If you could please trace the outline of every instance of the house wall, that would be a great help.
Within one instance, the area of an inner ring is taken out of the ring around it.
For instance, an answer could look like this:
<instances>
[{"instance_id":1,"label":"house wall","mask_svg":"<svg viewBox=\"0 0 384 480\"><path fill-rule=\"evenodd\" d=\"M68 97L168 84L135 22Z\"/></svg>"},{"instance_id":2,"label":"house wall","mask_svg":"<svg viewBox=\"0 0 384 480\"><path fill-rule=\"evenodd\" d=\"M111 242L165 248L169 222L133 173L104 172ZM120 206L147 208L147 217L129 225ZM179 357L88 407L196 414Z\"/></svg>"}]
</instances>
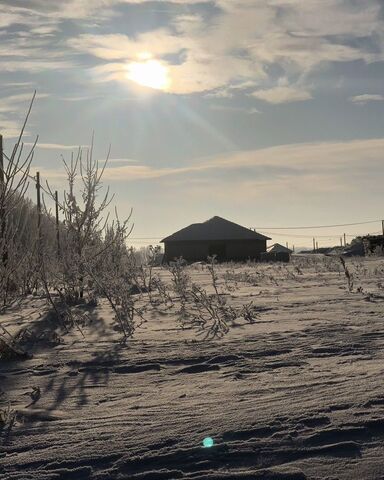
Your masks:
<instances>
[{"instance_id":1,"label":"house wall","mask_svg":"<svg viewBox=\"0 0 384 480\"><path fill-rule=\"evenodd\" d=\"M244 240L240 241L230 241L226 242L227 246L227 258L230 260L238 260L257 259L259 258L259 254L266 251L266 240Z\"/></svg>"},{"instance_id":2,"label":"house wall","mask_svg":"<svg viewBox=\"0 0 384 480\"><path fill-rule=\"evenodd\" d=\"M206 260L209 254L209 245L216 242L202 241L196 241L192 242L165 242L165 252L164 261L171 261L176 258L182 257L188 261L197 261ZM227 260L237 260L258 259L261 253L266 251L266 240L240 240L238 241L226 241L226 256Z\"/></svg>"},{"instance_id":3,"label":"house wall","mask_svg":"<svg viewBox=\"0 0 384 480\"><path fill-rule=\"evenodd\" d=\"M208 250L208 242L200 242L196 241L194 242L165 242L165 261L171 261L177 258L181 257L188 261L193 261L206 260L209 253Z\"/></svg>"},{"instance_id":4,"label":"house wall","mask_svg":"<svg viewBox=\"0 0 384 480\"><path fill-rule=\"evenodd\" d=\"M280 262L289 263L291 258L291 254L287 252L276 252L274 253L268 252L261 254L260 259L261 262Z\"/></svg>"}]
</instances>

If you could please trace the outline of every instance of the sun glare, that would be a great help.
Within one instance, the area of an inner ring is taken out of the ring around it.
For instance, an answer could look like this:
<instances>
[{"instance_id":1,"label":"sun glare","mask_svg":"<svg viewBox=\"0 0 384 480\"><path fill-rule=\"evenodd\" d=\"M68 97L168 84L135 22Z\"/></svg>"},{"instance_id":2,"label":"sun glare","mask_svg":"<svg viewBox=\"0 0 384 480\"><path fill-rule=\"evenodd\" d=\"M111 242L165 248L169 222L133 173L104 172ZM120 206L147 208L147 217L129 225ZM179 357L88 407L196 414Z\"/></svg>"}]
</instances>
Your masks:
<instances>
[{"instance_id":1,"label":"sun glare","mask_svg":"<svg viewBox=\"0 0 384 480\"><path fill-rule=\"evenodd\" d=\"M170 83L168 74L168 70L161 62L151 59L143 61L130 63L127 67L127 78L132 81L140 85L159 90L166 90Z\"/></svg>"}]
</instances>

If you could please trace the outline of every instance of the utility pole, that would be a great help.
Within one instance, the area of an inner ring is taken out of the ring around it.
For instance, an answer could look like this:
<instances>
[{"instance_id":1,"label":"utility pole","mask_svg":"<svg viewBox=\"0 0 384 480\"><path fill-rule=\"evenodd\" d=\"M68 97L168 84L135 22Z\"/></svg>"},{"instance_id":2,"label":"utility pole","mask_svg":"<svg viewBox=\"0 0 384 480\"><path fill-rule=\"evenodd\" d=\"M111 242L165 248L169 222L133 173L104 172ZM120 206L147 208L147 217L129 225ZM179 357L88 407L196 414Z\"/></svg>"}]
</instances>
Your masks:
<instances>
[{"instance_id":1,"label":"utility pole","mask_svg":"<svg viewBox=\"0 0 384 480\"><path fill-rule=\"evenodd\" d=\"M314 253L316 249L315 238L313 238L313 251Z\"/></svg>"},{"instance_id":2,"label":"utility pole","mask_svg":"<svg viewBox=\"0 0 384 480\"><path fill-rule=\"evenodd\" d=\"M382 227L383 237L384 235L384 220L382 220Z\"/></svg>"},{"instance_id":3,"label":"utility pole","mask_svg":"<svg viewBox=\"0 0 384 480\"><path fill-rule=\"evenodd\" d=\"M56 224L56 230L57 250L57 255L59 259L61 255L60 246L60 239L59 220L59 210L58 197L58 193L59 192L55 191L55 204Z\"/></svg>"},{"instance_id":4,"label":"utility pole","mask_svg":"<svg viewBox=\"0 0 384 480\"><path fill-rule=\"evenodd\" d=\"M36 174L36 179L37 201L37 206L38 216L37 220L38 238L38 247L39 263L41 260L41 255L42 251L41 246L41 189L40 178L40 174L38 171Z\"/></svg>"},{"instance_id":5,"label":"utility pole","mask_svg":"<svg viewBox=\"0 0 384 480\"><path fill-rule=\"evenodd\" d=\"M6 267L8 260L8 252L6 242L6 214L4 202L5 200L5 186L4 163L3 138L3 137L0 133L0 194L1 198L0 221L0 244L2 252L2 262L4 267Z\"/></svg>"},{"instance_id":6,"label":"utility pole","mask_svg":"<svg viewBox=\"0 0 384 480\"><path fill-rule=\"evenodd\" d=\"M3 143L3 137L0 133L0 185L3 185L4 183L4 162Z\"/></svg>"},{"instance_id":7,"label":"utility pole","mask_svg":"<svg viewBox=\"0 0 384 480\"><path fill-rule=\"evenodd\" d=\"M346 245L346 235L344 232L344 248Z\"/></svg>"},{"instance_id":8,"label":"utility pole","mask_svg":"<svg viewBox=\"0 0 384 480\"><path fill-rule=\"evenodd\" d=\"M318 251L318 243L316 240L316 251Z\"/></svg>"}]
</instances>

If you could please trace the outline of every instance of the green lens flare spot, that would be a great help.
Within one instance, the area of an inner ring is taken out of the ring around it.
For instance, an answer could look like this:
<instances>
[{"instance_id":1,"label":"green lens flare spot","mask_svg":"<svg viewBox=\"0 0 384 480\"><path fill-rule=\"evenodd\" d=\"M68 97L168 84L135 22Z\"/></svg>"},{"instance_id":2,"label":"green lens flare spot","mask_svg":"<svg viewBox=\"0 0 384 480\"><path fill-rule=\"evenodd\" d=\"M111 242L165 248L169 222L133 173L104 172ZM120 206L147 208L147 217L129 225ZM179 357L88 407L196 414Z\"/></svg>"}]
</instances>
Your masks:
<instances>
[{"instance_id":1,"label":"green lens flare spot","mask_svg":"<svg viewBox=\"0 0 384 480\"><path fill-rule=\"evenodd\" d=\"M214 444L214 440L210 437L206 437L203 441L203 444L204 448L211 448Z\"/></svg>"}]
</instances>

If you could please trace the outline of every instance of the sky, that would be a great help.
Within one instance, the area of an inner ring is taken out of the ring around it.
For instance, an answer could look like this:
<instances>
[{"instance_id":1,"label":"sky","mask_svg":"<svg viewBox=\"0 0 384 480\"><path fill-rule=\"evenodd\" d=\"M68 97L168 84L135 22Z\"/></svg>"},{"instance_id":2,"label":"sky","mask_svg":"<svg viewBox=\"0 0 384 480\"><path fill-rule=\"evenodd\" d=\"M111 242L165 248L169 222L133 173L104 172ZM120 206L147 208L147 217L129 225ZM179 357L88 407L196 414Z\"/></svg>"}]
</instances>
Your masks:
<instances>
[{"instance_id":1,"label":"sky","mask_svg":"<svg viewBox=\"0 0 384 480\"><path fill-rule=\"evenodd\" d=\"M38 92L24 139L27 145L39 136L31 173L39 172L59 192L66 187L62 162L79 146L89 147L94 132L94 156L102 162L111 144L110 159L103 179L113 193L121 219L133 209L132 245L141 246L155 242L192 223L204 221L216 215L270 235L272 242L309 247L315 234L320 247L340 243L340 236L380 232L383 212L384 144L384 2L380 0L181 0L167 1L123 0L0 0L0 133L4 134L6 151L11 151L34 90ZM334 228L286 230L282 227L345 224L369 221L373 223Z\"/></svg>"}]
</instances>

